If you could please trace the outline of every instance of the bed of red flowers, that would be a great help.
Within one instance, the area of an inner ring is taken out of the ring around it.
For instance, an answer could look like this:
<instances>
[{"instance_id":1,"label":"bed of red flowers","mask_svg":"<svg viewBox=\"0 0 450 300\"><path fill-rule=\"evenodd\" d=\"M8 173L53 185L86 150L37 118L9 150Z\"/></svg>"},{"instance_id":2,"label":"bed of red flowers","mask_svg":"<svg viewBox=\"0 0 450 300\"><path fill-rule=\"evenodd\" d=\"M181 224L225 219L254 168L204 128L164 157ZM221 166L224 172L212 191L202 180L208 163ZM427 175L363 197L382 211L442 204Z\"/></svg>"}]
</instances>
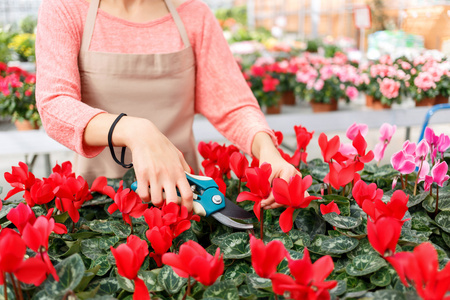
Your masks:
<instances>
[{"instance_id":1,"label":"bed of red flowers","mask_svg":"<svg viewBox=\"0 0 450 300\"><path fill-rule=\"evenodd\" d=\"M379 144L372 150L367 149L365 138L367 126L355 123L347 132L348 142L322 133L318 139L323 159L307 160L307 148L314 134L301 126L295 128L298 149L291 155L279 150L285 159L301 170L302 176L294 176L289 182L279 179L269 182L271 166L248 160L236 147L209 143L199 143L199 151L203 158L204 175L212 177L229 199L233 199L246 210L255 212L254 229L247 232L230 229L211 218L202 218L173 203L159 208L146 204L129 188L135 178L132 170L120 181L99 177L90 187L81 176L76 177L69 162L56 165L48 178L36 178L22 162L3 175L11 187L0 203L0 299L307 299L450 299L450 190L447 185L450 138L444 134L438 136L427 128L426 139L417 144L407 141L391 159L391 165L378 166L374 161L380 161L396 127L383 125ZM261 209L261 201L271 193L283 208L267 210ZM18 197L17 193L23 193L23 200L11 200ZM277 133L280 144L283 137Z\"/></svg>"}]
</instances>

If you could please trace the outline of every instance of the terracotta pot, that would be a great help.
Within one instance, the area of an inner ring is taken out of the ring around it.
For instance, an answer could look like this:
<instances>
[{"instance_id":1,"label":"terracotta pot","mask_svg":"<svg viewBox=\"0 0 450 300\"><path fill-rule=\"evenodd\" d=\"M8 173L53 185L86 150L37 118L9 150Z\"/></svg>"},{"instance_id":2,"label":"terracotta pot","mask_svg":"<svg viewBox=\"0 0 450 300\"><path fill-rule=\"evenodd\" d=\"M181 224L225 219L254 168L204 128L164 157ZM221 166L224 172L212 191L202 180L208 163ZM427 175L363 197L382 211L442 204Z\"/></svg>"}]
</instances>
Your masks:
<instances>
[{"instance_id":1,"label":"terracotta pot","mask_svg":"<svg viewBox=\"0 0 450 300\"><path fill-rule=\"evenodd\" d=\"M419 102L415 101L415 106L418 107L429 106L433 106L435 103L435 98L425 98L420 101Z\"/></svg>"},{"instance_id":2,"label":"terracotta pot","mask_svg":"<svg viewBox=\"0 0 450 300\"><path fill-rule=\"evenodd\" d=\"M366 95L366 106L368 107L372 107L374 99L374 97L369 95Z\"/></svg>"},{"instance_id":3,"label":"terracotta pot","mask_svg":"<svg viewBox=\"0 0 450 300\"><path fill-rule=\"evenodd\" d=\"M338 108L337 101L334 99L332 99L331 103L319 103L313 101L313 99L310 103L311 106L314 113L328 112L332 111L336 111Z\"/></svg>"},{"instance_id":4,"label":"terracotta pot","mask_svg":"<svg viewBox=\"0 0 450 300\"><path fill-rule=\"evenodd\" d=\"M439 96L436 96L435 100L435 104L445 104L449 103L449 98L442 95L437 95Z\"/></svg>"},{"instance_id":5,"label":"terracotta pot","mask_svg":"<svg viewBox=\"0 0 450 300\"><path fill-rule=\"evenodd\" d=\"M39 129L39 125L34 121L35 122L31 122L27 120L23 120L23 121L16 120L14 123L16 127L16 129L20 131L31 130Z\"/></svg>"},{"instance_id":6,"label":"terracotta pot","mask_svg":"<svg viewBox=\"0 0 450 300\"><path fill-rule=\"evenodd\" d=\"M280 114L281 112L281 105L279 104L272 106L267 106L266 109L266 113L269 114Z\"/></svg>"},{"instance_id":7,"label":"terracotta pot","mask_svg":"<svg viewBox=\"0 0 450 300\"><path fill-rule=\"evenodd\" d=\"M288 92L283 92L281 96L281 100L283 105L289 105L291 106L296 104L296 101L295 96L293 91L286 91Z\"/></svg>"},{"instance_id":8,"label":"terracotta pot","mask_svg":"<svg viewBox=\"0 0 450 300\"><path fill-rule=\"evenodd\" d=\"M371 107L373 108L371 109L377 110L390 109L391 107L391 105L387 104L382 104L381 101L382 100L374 99Z\"/></svg>"}]
</instances>

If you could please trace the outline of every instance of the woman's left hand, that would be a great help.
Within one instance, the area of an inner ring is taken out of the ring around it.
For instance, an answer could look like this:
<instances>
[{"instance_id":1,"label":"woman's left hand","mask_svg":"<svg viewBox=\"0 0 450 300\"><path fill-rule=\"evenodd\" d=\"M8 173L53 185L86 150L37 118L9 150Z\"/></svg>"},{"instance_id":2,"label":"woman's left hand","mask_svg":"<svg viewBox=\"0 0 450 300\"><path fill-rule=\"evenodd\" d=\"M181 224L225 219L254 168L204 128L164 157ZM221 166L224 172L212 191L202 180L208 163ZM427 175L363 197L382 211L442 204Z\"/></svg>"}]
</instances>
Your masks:
<instances>
[{"instance_id":1,"label":"woman's left hand","mask_svg":"<svg viewBox=\"0 0 450 300\"><path fill-rule=\"evenodd\" d=\"M269 180L272 184L274 178L279 178L283 179L288 182L290 181L291 177L301 174L296 168L285 160L280 154L278 150L274 145L270 137L267 133L261 132L256 134L253 142L252 149L253 154L260 160L260 166L264 163L269 163L272 168L272 172ZM269 197L261 202L261 206L266 209L269 209L281 207L282 205L275 202L275 199L272 192Z\"/></svg>"}]
</instances>

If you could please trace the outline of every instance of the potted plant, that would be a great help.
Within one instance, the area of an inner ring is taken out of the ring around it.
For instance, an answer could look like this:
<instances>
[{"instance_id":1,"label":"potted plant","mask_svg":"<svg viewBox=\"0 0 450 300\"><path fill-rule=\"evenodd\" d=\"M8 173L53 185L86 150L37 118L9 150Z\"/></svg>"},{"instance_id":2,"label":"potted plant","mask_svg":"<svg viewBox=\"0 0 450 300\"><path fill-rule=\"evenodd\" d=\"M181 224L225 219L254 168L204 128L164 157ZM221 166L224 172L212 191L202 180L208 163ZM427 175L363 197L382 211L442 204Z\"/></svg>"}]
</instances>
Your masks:
<instances>
[{"instance_id":1,"label":"potted plant","mask_svg":"<svg viewBox=\"0 0 450 300\"><path fill-rule=\"evenodd\" d=\"M271 72L269 72L269 65L255 65L250 68L249 72L244 73L244 76L260 106L262 107L266 107L266 113L271 114L279 114L281 111L280 103L281 101L281 95L278 90L278 86L280 82L279 79L273 77Z\"/></svg>"},{"instance_id":2,"label":"potted plant","mask_svg":"<svg viewBox=\"0 0 450 300\"><path fill-rule=\"evenodd\" d=\"M319 65L302 68L297 74L297 81L305 86L304 88L300 87L297 91L301 92L300 96L307 101L309 101L314 112L330 111L337 110L337 104L339 99L345 99L347 102L357 97L358 91L356 88L361 80L354 67L347 65L325 64L327 65Z\"/></svg>"},{"instance_id":3,"label":"potted plant","mask_svg":"<svg viewBox=\"0 0 450 300\"><path fill-rule=\"evenodd\" d=\"M435 99L439 92L437 88L436 82L436 78L429 72L425 71L417 71L415 75L411 78L410 82L409 91L412 97L416 103L416 106L430 106L434 105Z\"/></svg>"},{"instance_id":4,"label":"potted plant","mask_svg":"<svg viewBox=\"0 0 450 300\"><path fill-rule=\"evenodd\" d=\"M17 59L21 62L35 62L35 33L21 33L23 34L18 34L13 37L10 42L8 46L17 56Z\"/></svg>"},{"instance_id":5,"label":"potted plant","mask_svg":"<svg viewBox=\"0 0 450 300\"><path fill-rule=\"evenodd\" d=\"M15 123L19 130L30 129L37 129L40 125L40 118L36 107L35 94L35 88L36 78L34 74L30 74L20 68L14 67L8 67L4 64L0 64L0 115L4 117L11 117L12 121Z\"/></svg>"},{"instance_id":6,"label":"potted plant","mask_svg":"<svg viewBox=\"0 0 450 300\"><path fill-rule=\"evenodd\" d=\"M282 60L284 61L274 63L271 67L272 71L274 77L279 80L279 85L278 83L277 89L281 94L281 103L285 105L295 105L296 101L294 91L296 83L296 74L298 70L298 66L294 62L290 60Z\"/></svg>"}]
</instances>

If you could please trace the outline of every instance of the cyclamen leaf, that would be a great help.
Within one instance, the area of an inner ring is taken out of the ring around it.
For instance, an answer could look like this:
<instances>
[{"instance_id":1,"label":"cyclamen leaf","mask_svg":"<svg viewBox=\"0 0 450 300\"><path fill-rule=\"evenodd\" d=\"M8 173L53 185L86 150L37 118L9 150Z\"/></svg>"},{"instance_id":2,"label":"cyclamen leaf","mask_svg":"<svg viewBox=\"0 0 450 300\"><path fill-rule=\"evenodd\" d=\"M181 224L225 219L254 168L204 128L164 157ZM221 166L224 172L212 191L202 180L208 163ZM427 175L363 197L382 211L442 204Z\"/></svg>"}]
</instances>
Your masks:
<instances>
[{"instance_id":1,"label":"cyclamen leaf","mask_svg":"<svg viewBox=\"0 0 450 300\"><path fill-rule=\"evenodd\" d=\"M237 300L239 299L239 295L238 290L234 284L230 281L223 281L221 282L217 282L206 289L203 296L205 298L211 297L228 300Z\"/></svg>"},{"instance_id":2,"label":"cyclamen leaf","mask_svg":"<svg viewBox=\"0 0 450 300\"><path fill-rule=\"evenodd\" d=\"M100 255L102 256L98 256L95 260L93 260L90 266L90 269L94 268L96 266L100 266L100 268L97 274L98 276L102 276L106 274L111 268L111 264L109 262L107 258L107 255Z\"/></svg>"},{"instance_id":3,"label":"cyclamen leaf","mask_svg":"<svg viewBox=\"0 0 450 300\"><path fill-rule=\"evenodd\" d=\"M83 262L81 258L78 254L75 254L63 260L62 262L55 266L55 268L59 277L59 281L55 281L53 277L51 276L45 281L41 287L41 291L42 289L48 295L55 298L61 298L65 295L67 291L75 289L81 281L84 275L86 269Z\"/></svg>"},{"instance_id":4,"label":"cyclamen leaf","mask_svg":"<svg viewBox=\"0 0 450 300\"><path fill-rule=\"evenodd\" d=\"M371 283L377 286L384 287L390 284L391 282L392 275L391 274L388 267L384 267L376 271L372 276L371 274L370 281Z\"/></svg>"},{"instance_id":5,"label":"cyclamen leaf","mask_svg":"<svg viewBox=\"0 0 450 300\"><path fill-rule=\"evenodd\" d=\"M322 216L329 224L338 228L347 229L351 229L356 227L361 224L362 220L361 218L356 218L344 216L339 215L333 212Z\"/></svg>"},{"instance_id":6,"label":"cyclamen leaf","mask_svg":"<svg viewBox=\"0 0 450 300\"><path fill-rule=\"evenodd\" d=\"M361 276L369 274L374 272L387 265L384 259L379 256L375 255L360 255L355 257L351 263L347 265L346 270L347 274L354 276Z\"/></svg>"},{"instance_id":7,"label":"cyclamen leaf","mask_svg":"<svg viewBox=\"0 0 450 300\"><path fill-rule=\"evenodd\" d=\"M346 253L354 249L358 246L359 242L357 239L352 238L345 236L338 236L340 237L332 238L328 239L322 242L321 249L326 252L336 254L341 254Z\"/></svg>"},{"instance_id":8,"label":"cyclamen leaf","mask_svg":"<svg viewBox=\"0 0 450 300\"><path fill-rule=\"evenodd\" d=\"M374 293L374 300L406 300L405 296L402 292L394 290L388 289L384 289L386 290L379 290Z\"/></svg>"},{"instance_id":9,"label":"cyclamen leaf","mask_svg":"<svg viewBox=\"0 0 450 300\"><path fill-rule=\"evenodd\" d=\"M229 235L220 242L220 248L224 255L224 259L240 259L251 256L249 237L247 233L242 232L238 232Z\"/></svg>"},{"instance_id":10,"label":"cyclamen leaf","mask_svg":"<svg viewBox=\"0 0 450 300\"><path fill-rule=\"evenodd\" d=\"M223 275L223 279L226 280L231 281L237 286L241 285L245 279L247 274L248 273L249 273L251 267L245 262L241 261L233 264L226 269Z\"/></svg>"},{"instance_id":11,"label":"cyclamen leaf","mask_svg":"<svg viewBox=\"0 0 450 300\"><path fill-rule=\"evenodd\" d=\"M177 294L186 283L187 282L187 278L183 278L179 276L173 271L172 267L165 265L161 270L157 277L159 282L169 294Z\"/></svg>"}]
</instances>

